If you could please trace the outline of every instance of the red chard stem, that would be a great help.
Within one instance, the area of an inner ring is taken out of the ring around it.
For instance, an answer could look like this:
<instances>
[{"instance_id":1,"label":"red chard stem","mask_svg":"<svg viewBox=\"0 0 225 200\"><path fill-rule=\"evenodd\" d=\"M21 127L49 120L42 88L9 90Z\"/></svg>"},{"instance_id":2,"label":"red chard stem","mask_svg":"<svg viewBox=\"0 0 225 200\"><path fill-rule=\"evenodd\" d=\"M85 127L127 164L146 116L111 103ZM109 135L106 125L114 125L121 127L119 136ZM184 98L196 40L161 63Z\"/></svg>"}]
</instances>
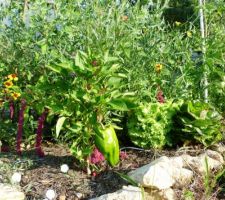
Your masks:
<instances>
[{"instance_id":1,"label":"red chard stem","mask_svg":"<svg viewBox=\"0 0 225 200\"><path fill-rule=\"evenodd\" d=\"M15 111L14 102L12 101L10 101L10 118L12 121L14 114L14 109Z\"/></svg>"},{"instance_id":2,"label":"red chard stem","mask_svg":"<svg viewBox=\"0 0 225 200\"><path fill-rule=\"evenodd\" d=\"M21 151L22 134L23 130L24 116L24 112L26 108L26 102L23 98L21 101L21 107L19 113L18 125L17 136L17 143L16 150L19 155L21 155L22 152Z\"/></svg>"},{"instance_id":3,"label":"red chard stem","mask_svg":"<svg viewBox=\"0 0 225 200\"><path fill-rule=\"evenodd\" d=\"M35 145L37 155L40 157L43 157L44 155L44 153L41 148L42 136L44 125L44 123L48 113L48 111L46 108L45 110L38 119L38 126L36 134L37 134L36 137L36 147Z\"/></svg>"}]
</instances>

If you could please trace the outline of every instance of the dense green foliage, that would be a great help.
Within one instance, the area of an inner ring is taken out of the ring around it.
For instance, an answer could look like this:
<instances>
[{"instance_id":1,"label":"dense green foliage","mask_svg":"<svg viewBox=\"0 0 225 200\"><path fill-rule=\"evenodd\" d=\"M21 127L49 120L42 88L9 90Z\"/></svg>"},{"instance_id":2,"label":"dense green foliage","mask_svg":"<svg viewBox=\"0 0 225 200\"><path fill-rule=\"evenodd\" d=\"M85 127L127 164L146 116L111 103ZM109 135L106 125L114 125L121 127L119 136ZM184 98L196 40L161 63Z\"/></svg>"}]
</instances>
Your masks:
<instances>
[{"instance_id":1,"label":"dense green foliage","mask_svg":"<svg viewBox=\"0 0 225 200\"><path fill-rule=\"evenodd\" d=\"M161 148L165 146L172 146L183 143L188 142L196 142L204 144L205 146L209 146L223 139L222 130L222 126L220 121L222 117L215 108L208 104L203 102L191 102L193 101L183 102L181 101L176 103L168 102L163 104L157 103L148 103L142 104L129 115L127 125L128 129L128 133L132 142L138 146L146 149L151 148Z\"/></svg>"},{"instance_id":2,"label":"dense green foliage","mask_svg":"<svg viewBox=\"0 0 225 200\"><path fill-rule=\"evenodd\" d=\"M206 103L202 102L187 102L182 105L180 110L174 119L175 123L176 122L174 127L173 134L173 140L177 142L182 141L197 141L207 146L211 145L219 141L222 139L221 127L220 119L221 121L222 117L213 107Z\"/></svg>"},{"instance_id":3,"label":"dense green foliage","mask_svg":"<svg viewBox=\"0 0 225 200\"><path fill-rule=\"evenodd\" d=\"M127 125L128 129L128 133L130 137L132 142L138 146L145 148L161 148L166 145L171 145L171 140L168 136L168 132L169 133L173 127L173 116L177 113L182 102L176 103L169 102L164 104L156 103L145 103L140 105L138 109L137 109L129 115Z\"/></svg>"},{"instance_id":4,"label":"dense green foliage","mask_svg":"<svg viewBox=\"0 0 225 200\"><path fill-rule=\"evenodd\" d=\"M89 1L64 1L56 0L54 4L42 0L32 2L28 5L22 1L14 1L6 7L0 7L0 105L2 114L0 124L0 140L11 144L13 140L7 138L16 136L16 131L20 101L23 97L27 102L24 126L24 138L32 143L38 118L45 108L49 110L47 121L49 126L44 135L57 140L67 142L75 156L82 162L91 152L94 145L95 127L112 125L117 129L121 129L125 126L120 121L128 111L128 123L129 133L134 143L145 148L152 147L161 147L172 142L167 136L172 126L171 118L174 113L174 104L170 103L170 98L175 101L184 100L202 100L204 91L203 74L207 75L209 94L208 101L223 114L225 110L225 75L224 60L225 45L223 41L225 28L224 19L224 4L222 0L210 1L204 9L206 15L207 31L207 40L205 40L206 53L202 55L202 46L203 42L200 35L197 1L185 1L188 5L181 1L154 1L153 7L149 6L152 1L124 2L120 3L108 0L102 1L97 0ZM172 17L167 24L166 11L172 7L184 9L190 6L194 15L186 20L175 21ZM207 145L212 143L213 137L216 136L215 141L219 139L213 132L209 130L210 139L201 139L200 141ZM160 89L163 94L167 103L163 105L159 104L156 97ZM8 113L10 102L15 104L15 116L9 120ZM8 74L16 74L19 80L14 82L8 78ZM186 128L193 122L185 121ZM9 86L11 81L14 86Z\"/></svg>"}]
</instances>

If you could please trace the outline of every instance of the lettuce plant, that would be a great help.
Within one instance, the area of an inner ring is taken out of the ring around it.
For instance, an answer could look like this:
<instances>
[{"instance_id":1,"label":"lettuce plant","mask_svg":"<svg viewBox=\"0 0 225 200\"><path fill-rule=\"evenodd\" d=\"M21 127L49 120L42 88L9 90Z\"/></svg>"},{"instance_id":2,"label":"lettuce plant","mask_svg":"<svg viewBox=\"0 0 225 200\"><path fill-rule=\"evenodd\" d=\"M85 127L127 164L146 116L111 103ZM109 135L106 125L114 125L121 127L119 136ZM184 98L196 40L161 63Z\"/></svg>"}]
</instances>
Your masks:
<instances>
[{"instance_id":1,"label":"lettuce plant","mask_svg":"<svg viewBox=\"0 0 225 200\"><path fill-rule=\"evenodd\" d=\"M173 135L173 141L175 142L179 142L176 140L185 141L192 141L199 142L206 146L212 145L213 144L221 140L222 140L222 135L221 130L222 126L220 121L223 117L218 113L214 107L207 103L201 102L194 102L190 101L185 103L181 106L180 110L177 114L174 119L175 123Z\"/></svg>"},{"instance_id":2,"label":"lettuce plant","mask_svg":"<svg viewBox=\"0 0 225 200\"><path fill-rule=\"evenodd\" d=\"M175 103L169 102L162 104L159 102L155 103L141 103L138 109L137 109L132 113L130 115L127 123L128 131L131 140L134 144L143 148L162 148L165 144L170 145L171 141L167 134L172 130L173 123L172 118L176 113L179 108L181 102Z\"/></svg>"}]
</instances>

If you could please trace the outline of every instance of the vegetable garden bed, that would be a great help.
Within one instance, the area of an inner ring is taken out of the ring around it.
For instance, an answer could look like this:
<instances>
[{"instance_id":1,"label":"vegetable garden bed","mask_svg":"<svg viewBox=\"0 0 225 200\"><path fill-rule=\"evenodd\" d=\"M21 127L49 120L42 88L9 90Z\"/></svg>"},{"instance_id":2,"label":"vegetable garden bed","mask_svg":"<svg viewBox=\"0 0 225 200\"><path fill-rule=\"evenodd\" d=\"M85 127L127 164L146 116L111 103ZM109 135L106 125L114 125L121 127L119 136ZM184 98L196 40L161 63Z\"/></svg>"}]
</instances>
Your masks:
<instances>
[{"instance_id":1,"label":"vegetable garden bed","mask_svg":"<svg viewBox=\"0 0 225 200\"><path fill-rule=\"evenodd\" d=\"M162 155L176 155L182 152L195 155L225 140L225 66L225 46L224 42L225 21L223 0L211 1L193 0L145 1L131 0L127 1L93 0L62 1L58 0L20 1L6 1L0 1L0 146L2 146L0 154L0 182L9 183L13 172L19 171L22 175L22 180L18 182L28 199L43 199L47 189L54 189L59 200L80 198L87 199L115 191L128 182L121 179L127 177L120 174L148 163ZM214 172L202 178L195 176L192 186L175 191L179 198L212 199L224 199L223 188L224 172L218 175ZM61 172L60 167L64 164L69 165L70 170L66 173ZM123 146L133 146L133 150L120 151ZM14 178L20 179L20 174L16 174ZM212 179L214 173L216 178Z\"/></svg>"}]
</instances>

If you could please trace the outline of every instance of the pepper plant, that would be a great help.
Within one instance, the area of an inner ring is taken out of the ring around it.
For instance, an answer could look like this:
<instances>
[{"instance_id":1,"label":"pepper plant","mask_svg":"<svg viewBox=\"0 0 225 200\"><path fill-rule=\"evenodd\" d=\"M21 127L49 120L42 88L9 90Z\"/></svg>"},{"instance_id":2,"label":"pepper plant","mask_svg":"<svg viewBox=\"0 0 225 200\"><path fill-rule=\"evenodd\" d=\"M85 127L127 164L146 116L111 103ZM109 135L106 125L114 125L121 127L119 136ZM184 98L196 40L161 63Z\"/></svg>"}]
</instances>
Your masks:
<instances>
[{"instance_id":1,"label":"pepper plant","mask_svg":"<svg viewBox=\"0 0 225 200\"><path fill-rule=\"evenodd\" d=\"M75 60L70 60L62 59L61 62L51 64L47 66L49 73L40 77L40 78L36 85L27 87L27 90L32 91L34 87L36 93L35 98L32 99L32 95L27 97L34 108L38 110L43 107L49 108L49 117L57 115L59 119L56 126L56 137L59 137L59 132L63 127L62 135L69 144L72 152L76 157L82 161L85 157L89 156L93 148L95 134L102 132L109 126L113 129L112 125L117 123L120 112L127 111L135 107L135 104L131 103L130 98L133 94L129 92L124 91L126 75L123 73L124 69L117 63L118 59L114 57L110 57L107 51L102 55L96 55L91 52L85 53L77 50ZM110 154L105 156L113 166L117 163L112 161L112 157L116 156L115 160L118 160L119 150L118 142L107 145L113 150ZM117 140L115 133L111 131L115 140ZM98 148L103 151L103 148ZM100 145L99 141L97 146Z\"/></svg>"}]
</instances>

